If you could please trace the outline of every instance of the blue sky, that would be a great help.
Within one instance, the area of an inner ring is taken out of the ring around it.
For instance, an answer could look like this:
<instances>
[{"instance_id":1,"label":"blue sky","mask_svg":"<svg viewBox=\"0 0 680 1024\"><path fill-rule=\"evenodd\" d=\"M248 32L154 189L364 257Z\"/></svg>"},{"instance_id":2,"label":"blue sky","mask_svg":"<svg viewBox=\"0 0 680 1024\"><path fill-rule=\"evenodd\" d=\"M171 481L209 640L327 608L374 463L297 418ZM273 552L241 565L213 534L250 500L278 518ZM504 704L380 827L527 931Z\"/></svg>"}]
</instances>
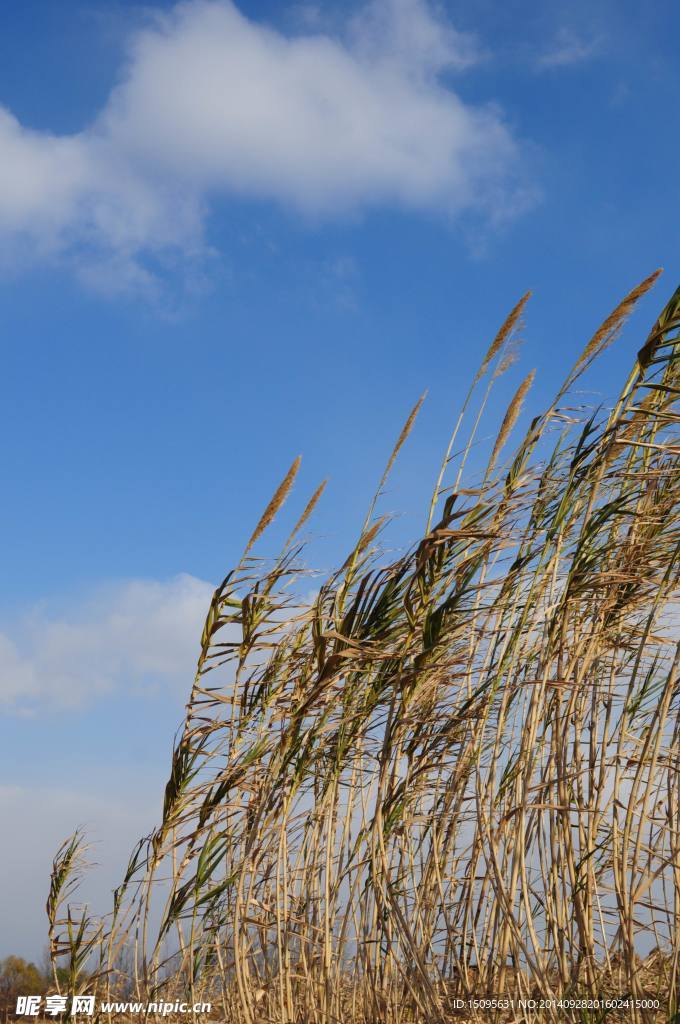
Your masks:
<instances>
[{"instance_id":1,"label":"blue sky","mask_svg":"<svg viewBox=\"0 0 680 1024\"><path fill-rule=\"evenodd\" d=\"M596 402L612 396L653 316L680 279L676 232L680 13L672 2L624 3L375 0L371 3L190 2L181 4L28 0L3 10L0 37L0 255L2 474L5 584L0 597L1 808L10 832L0 878L20 871L22 884L0 892L0 952L40 956L47 868L56 842L80 822L91 826L101 867L88 892L101 910L137 833L153 826L210 586L235 560L277 482L298 452L303 455L294 511L325 475L331 482L316 519L311 560L329 566L352 541L390 448L411 405L426 387L430 395L384 502L401 513L394 542L404 543L418 531L453 416L491 336L520 295L531 287L521 364L508 375L490 411L490 433L524 371L538 368L525 418L546 403L595 327L629 288L659 265L666 275L588 382ZM276 528L261 550L275 550Z\"/></svg>"}]
</instances>

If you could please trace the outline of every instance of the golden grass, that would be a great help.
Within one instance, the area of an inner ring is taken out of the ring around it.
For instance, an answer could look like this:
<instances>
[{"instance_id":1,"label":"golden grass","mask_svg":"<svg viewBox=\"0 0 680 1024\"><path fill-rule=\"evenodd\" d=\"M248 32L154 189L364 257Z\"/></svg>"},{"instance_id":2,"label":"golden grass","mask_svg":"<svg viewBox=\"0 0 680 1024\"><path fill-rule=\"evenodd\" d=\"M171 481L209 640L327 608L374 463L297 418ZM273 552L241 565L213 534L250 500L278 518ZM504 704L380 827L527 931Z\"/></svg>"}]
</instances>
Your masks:
<instances>
[{"instance_id":1,"label":"golden grass","mask_svg":"<svg viewBox=\"0 0 680 1024\"><path fill-rule=\"evenodd\" d=\"M53 949L83 976L82 944L91 941L88 984L103 992L116 990L121 950L133 949L128 981L140 999L175 993L215 1002L222 1019L238 1024L487 1020L677 1020L680 937L680 706L677 598L680 548L678 423L680 288L661 314L611 412L600 416L555 402L532 421L510 460L499 461L533 376L522 382L503 423L484 478L459 486L472 437L456 464L449 446L424 533L402 557L386 561L377 544L386 519L371 512L341 569L321 581L309 602L309 574L293 535L274 562L245 561L217 588L209 610L183 732L174 752L161 824L134 852L110 914L99 926L86 919L79 938L63 924L64 855L54 863L59 888L50 909ZM655 280L654 275L627 296L589 343L568 379L572 384ZM556 1007L554 999L659 998L658 1011L638 1003L620 1012ZM457 1001L483 997L545 1000L546 1006L500 1016L485 1008L460 1010ZM528 297L524 296L490 347L500 361ZM252 544L290 490L295 463L254 533ZM419 402L397 444L398 450L413 425Z\"/></svg>"}]
</instances>

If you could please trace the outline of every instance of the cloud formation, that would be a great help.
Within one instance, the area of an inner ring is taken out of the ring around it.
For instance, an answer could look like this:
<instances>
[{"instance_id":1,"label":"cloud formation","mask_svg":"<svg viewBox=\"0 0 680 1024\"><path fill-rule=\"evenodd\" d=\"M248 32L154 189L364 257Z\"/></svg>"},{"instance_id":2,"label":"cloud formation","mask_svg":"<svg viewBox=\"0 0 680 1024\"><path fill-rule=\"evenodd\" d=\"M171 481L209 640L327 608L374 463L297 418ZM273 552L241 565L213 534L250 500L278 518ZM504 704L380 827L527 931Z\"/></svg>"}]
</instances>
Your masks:
<instances>
[{"instance_id":1,"label":"cloud formation","mask_svg":"<svg viewBox=\"0 0 680 1024\"><path fill-rule=\"evenodd\" d=\"M126 287L145 285L163 260L187 259L205 250L204 230L211 203L225 197L271 201L309 216L332 216L376 205L388 204L455 215L473 209L494 220L511 215L524 200L518 181L519 149L497 108L465 104L451 86L452 76L463 72L480 57L473 40L436 16L425 0L374 0L333 35L314 27L292 37L243 16L230 0L191 0L153 18L129 40L127 60L104 107L93 123L78 134L59 136L22 126L8 109L0 108L0 254L27 259L67 259L83 274Z\"/></svg>"},{"instance_id":2,"label":"cloud formation","mask_svg":"<svg viewBox=\"0 0 680 1024\"><path fill-rule=\"evenodd\" d=\"M24 714L84 706L108 693L172 692L179 694L189 693L198 654L201 631L213 589L211 584L183 573L167 581L135 580L99 588L72 607L56 611L50 607L36 607L0 631L0 711Z\"/></svg>"},{"instance_id":3,"label":"cloud formation","mask_svg":"<svg viewBox=\"0 0 680 1024\"><path fill-rule=\"evenodd\" d=\"M537 70L544 70L567 67L581 63L592 58L599 52L602 40L598 37L585 38L569 28L562 28L556 35L550 46L537 59L536 64Z\"/></svg>"}]
</instances>

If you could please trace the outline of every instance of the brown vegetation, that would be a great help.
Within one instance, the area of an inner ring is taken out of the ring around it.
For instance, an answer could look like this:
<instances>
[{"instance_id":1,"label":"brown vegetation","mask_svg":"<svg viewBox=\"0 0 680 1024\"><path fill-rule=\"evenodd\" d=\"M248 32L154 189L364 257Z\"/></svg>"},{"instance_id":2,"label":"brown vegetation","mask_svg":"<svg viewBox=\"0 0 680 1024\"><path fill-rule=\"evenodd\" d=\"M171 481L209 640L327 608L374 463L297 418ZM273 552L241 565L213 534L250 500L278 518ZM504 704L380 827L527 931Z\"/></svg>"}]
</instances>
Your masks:
<instances>
[{"instance_id":1,"label":"brown vegetation","mask_svg":"<svg viewBox=\"0 0 680 1024\"><path fill-rule=\"evenodd\" d=\"M71 965L74 980L97 955L89 985L116 986L116 956L134 942L133 984L142 999L181 991L191 1002L210 998L229 1022L432 1022L456 1019L456 999L508 996L540 999L659 996L659 1012L638 1005L621 1012L549 1007L505 1016L517 1020L669 1020L677 1013L680 946L680 694L678 679L679 458L677 397L680 393L680 289L652 329L617 400L607 413L585 413L563 389L547 411L534 418L512 457L501 465L501 443L491 444L488 470L464 489L459 484L472 437L456 465L449 445L425 533L404 556L385 562L377 543L388 521L371 511L341 570L312 585L294 535L272 564L246 555L215 592L206 620L198 669L166 791L162 823L135 851L108 918L63 928L63 897L76 854L67 846L56 860L51 918L53 953ZM648 279L615 308L566 379L569 388L611 339L653 279ZM525 297L479 376L490 376L481 409L509 353ZM257 527L252 544L284 502L297 467L295 463ZM529 386L525 380L500 430L504 445ZM494 1012L480 1008L463 1016L494 1020Z\"/></svg>"}]
</instances>

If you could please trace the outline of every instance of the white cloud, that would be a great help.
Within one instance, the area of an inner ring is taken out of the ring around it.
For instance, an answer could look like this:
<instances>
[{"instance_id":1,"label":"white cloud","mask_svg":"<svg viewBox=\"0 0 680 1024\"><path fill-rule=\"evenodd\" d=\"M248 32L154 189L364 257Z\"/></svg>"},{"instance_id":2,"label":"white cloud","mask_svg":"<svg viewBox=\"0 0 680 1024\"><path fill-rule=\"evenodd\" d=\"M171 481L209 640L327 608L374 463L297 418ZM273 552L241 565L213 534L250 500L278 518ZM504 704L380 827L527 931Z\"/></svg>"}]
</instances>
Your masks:
<instances>
[{"instance_id":1,"label":"white cloud","mask_svg":"<svg viewBox=\"0 0 680 1024\"><path fill-rule=\"evenodd\" d=\"M445 76L462 72L480 56L473 40L436 16L425 0L375 0L333 35L314 27L292 37L244 17L229 0L192 0L156 17L129 39L128 57L119 81L98 117L79 134L59 136L24 128L8 110L0 108L0 251L7 258L65 258L100 286L145 287L162 260L192 257L204 248L204 229L210 202L222 195L272 201L310 216L329 216L377 204L393 204L454 214L474 209L493 219L511 215L527 198L518 184L519 149L496 107L474 107L460 99Z\"/></svg>"},{"instance_id":2,"label":"white cloud","mask_svg":"<svg viewBox=\"0 0 680 1024\"><path fill-rule=\"evenodd\" d=\"M364 59L386 63L422 76L430 77L438 72L449 70L462 71L478 62L482 55L474 36L456 31L451 24L436 16L424 0L373 0L351 20L349 28L354 50Z\"/></svg>"},{"instance_id":3,"label":"white cloud","mask_svg":"<svg viewBox=\"0 0 680 1024\"><path fill-rule=\"evenodd\" d=\"M52 607L38 606L0 630L0 710L25 713L81 706L114 691L133 693L171 690L175 694L188 695L198 654L201 632L213 588L211 584L182 573L166 582L139 580L101 587L70 608L55 611Z\"/></svg>"},{"instance_id":4,"label":"white cloud","mask_svg":"<svg viewBox=\"0 0 680 1024\"><path fill-rule=\"evenodd\" d=\"M536 67L540 70L571 66L590 59L599 52L601 45L600 37L585 38L569 28L562 28L557 34L551 44L544 53L539 56L536 62Z\"/></svg>"}]
</instances>

